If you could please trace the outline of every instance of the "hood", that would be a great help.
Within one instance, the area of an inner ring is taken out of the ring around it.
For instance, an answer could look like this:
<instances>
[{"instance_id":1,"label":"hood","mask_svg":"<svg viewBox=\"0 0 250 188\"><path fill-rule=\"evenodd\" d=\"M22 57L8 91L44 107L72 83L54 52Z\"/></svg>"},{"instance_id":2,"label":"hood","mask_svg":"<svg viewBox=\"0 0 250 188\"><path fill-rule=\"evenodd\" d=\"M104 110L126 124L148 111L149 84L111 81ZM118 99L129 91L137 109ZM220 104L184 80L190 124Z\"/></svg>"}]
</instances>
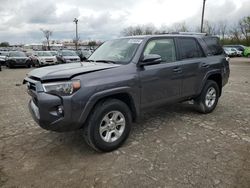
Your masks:
<instances>
[{"instance_id":1,"label":"hood","mask_svg":"<svg viewBox=\"0 0 250 188\"><path fill-rule=\"evenodd\" d=\"M38 79L42 81L48 80L59 79L69 79L73 77L74 76L87 73L99 71L107 69L109 69L121 66L121 65L114 64L100 63L93 63L85 62L79 63L81 62L77 63L74 63L57 65L46 67L35 69L28 73L27 77L35 77L35 79Z\"/></svg>"},{"instance_id":2,"label":"hood","mask_svg":"<svg viewBox=\"0 0 250 188\"><path fill-rule=\"evenodd\" d=\"M29 58L27 57L9 57L9 59L21 60L25 60Z\"/></svg>"},{"instance_id":3,"label":"hood","mask_svg":"<svg viewBox=\"0 0 250 188\"><path fill-rule=\"evenodd\" d=\"M52 56L41 56L37 58L41 59L54 59L56 57Z\"/></svg>"}]
</instances>

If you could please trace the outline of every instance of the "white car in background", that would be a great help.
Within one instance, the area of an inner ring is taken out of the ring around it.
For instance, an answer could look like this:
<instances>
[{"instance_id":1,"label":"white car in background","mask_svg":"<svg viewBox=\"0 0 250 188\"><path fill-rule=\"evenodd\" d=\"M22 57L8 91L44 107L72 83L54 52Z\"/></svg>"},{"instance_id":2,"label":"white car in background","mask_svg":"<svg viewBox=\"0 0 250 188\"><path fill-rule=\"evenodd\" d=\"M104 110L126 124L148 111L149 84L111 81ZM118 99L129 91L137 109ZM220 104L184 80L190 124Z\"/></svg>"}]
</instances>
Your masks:
<instances>
[{"instance_id":1,"label":"white car in background","mask_svg":"<svg viewBox=\"0 0 250 188\"><path fill-rule=\"evenodd\" d=\"M237 52L236 49L232 48L225 47L223 48L226 54L230 57L236 57L237 56Z\"/></svg>"},{"instance_id":2,"label":"white car in background","mask_svg":"<svg viewBox=\"0 0 250 188\"><path fill-rule=\"evenodd\" d=\"M236 51L237 55L235 56L241 57L243 54L244 53L236 48L232 48Z\"/></svg>"},{"instance_id":3,"label":"white car in background","mask_svg":"<svg viewBox=\"0 0 250 188\"><path fill-rule=\"evenodd\" d=\"M48 51L36 51L34 54L36 58L35 66L39 66L38 67L46 65L53 65L57 64L57 58L54 56Z\"/></svg>"}]
</instances>

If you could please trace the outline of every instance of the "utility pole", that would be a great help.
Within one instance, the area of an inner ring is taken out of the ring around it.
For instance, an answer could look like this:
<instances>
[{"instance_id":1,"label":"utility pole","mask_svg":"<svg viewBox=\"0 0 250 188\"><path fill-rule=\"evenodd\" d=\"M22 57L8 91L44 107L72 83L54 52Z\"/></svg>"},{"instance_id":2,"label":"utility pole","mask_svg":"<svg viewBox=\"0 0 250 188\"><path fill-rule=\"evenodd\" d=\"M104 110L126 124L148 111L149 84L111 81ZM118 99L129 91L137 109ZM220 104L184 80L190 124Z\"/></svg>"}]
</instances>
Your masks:
<instances>
[{"instance_id":1,"label":"utility pole","mask_svg":"<svg viewBox=\"0 0 250 188\"><path fill-rule=\"evenodd\" d=\"M202 14L201 23L201 27L200 31L202 34L203 30L204 16L205 8L206 0L203 0L203 5Z\"/></svg>"},{"instance_id":2,"label":"utility pole","mask_svg":"<svg viewBox=\"0 0 250 188\"><path fill-rule=\"evenodd\" d=\"M80 21L76 18L74 18L73 22L75 22L76 26L76 32L75 45L77 51L78 49L78 21Z\"/></svg>"}]
</instances>

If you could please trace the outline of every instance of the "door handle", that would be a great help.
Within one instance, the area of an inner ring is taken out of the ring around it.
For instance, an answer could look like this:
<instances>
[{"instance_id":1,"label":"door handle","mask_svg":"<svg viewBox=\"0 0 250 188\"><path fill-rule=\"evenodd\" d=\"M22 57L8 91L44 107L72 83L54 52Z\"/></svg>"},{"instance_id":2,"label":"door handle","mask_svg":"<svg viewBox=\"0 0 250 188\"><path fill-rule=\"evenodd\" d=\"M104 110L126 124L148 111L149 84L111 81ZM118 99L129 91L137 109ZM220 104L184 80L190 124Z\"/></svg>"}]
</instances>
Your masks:
<instances>
[{"instance_id":1,"label":"door handle","mask_svg":"<svg viewBox=\"0 0 250 188\"><path fill-rule=\"evenodd\" d=\"M178 67L177 67L173 69L173 72L176 73L181 73L182 72L182 68Z\"/></svg>"},{"instance_id":2,"label":"door handle","mask_svg":"<svg viewBox=\"0 0 250 188\"><path fill-rule=\"evenodd\" d=\"M201 66L202 68L206 68L210 67L210 65L206 63L202 63Z\"/></svg>"}]
</instances>

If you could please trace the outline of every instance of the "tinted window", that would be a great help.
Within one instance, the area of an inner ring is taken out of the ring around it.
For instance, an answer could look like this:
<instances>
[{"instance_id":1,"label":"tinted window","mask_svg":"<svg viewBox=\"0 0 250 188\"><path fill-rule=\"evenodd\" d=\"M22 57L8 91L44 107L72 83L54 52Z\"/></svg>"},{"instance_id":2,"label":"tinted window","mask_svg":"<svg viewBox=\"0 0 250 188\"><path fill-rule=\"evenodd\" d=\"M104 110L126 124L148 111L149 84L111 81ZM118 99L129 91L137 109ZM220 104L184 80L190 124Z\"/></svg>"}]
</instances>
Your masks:
<instances>
[{"instance_id":1,"label":"tinted window","mask_svg":"<svg viewBox=\"0 0 250 188\"><path fill-rule=\"evenodd\" d=\"M207 45L211 55L219 55L223 54L223 49L220 44L219 39L215 37L206 37L208 38L204 38L204 40Z\"/></svg>"},{"instance_id":2,"label":"tinted window","mask_svg":"<svg viewBox=\"0 0 250 188\"><path fill-rule=\"evenodd\" d=\"M151 40L147 45L144 52L144 56L147 55L152 54L156 54L161 56L163 62L172 62L176 60L176 56L174 40L172 39L158 39L156 40Z\"/></svg>"},{"instance_id":3,"label":"tinted window","mask_svg":"<svg viewBox=\"0 0 250 188\"><path fill-rule=\"evenodd\" d=\"M200 47L195 39L191 38L179 38L181 39L177 39L179 40L180 52L180 58L183 59L195 58L204 57L204 55Z\"/></svg>"},{"instance_id":4,"label":"tinted window","mask_svg":"<svg viewBox=\"0 0 250 188\"><path fill-rule=\"evenodd\" d=\"M62 55L65 56L77 56L76 52L72 51L62 51Z\"/></svg>"}]
</instances>

